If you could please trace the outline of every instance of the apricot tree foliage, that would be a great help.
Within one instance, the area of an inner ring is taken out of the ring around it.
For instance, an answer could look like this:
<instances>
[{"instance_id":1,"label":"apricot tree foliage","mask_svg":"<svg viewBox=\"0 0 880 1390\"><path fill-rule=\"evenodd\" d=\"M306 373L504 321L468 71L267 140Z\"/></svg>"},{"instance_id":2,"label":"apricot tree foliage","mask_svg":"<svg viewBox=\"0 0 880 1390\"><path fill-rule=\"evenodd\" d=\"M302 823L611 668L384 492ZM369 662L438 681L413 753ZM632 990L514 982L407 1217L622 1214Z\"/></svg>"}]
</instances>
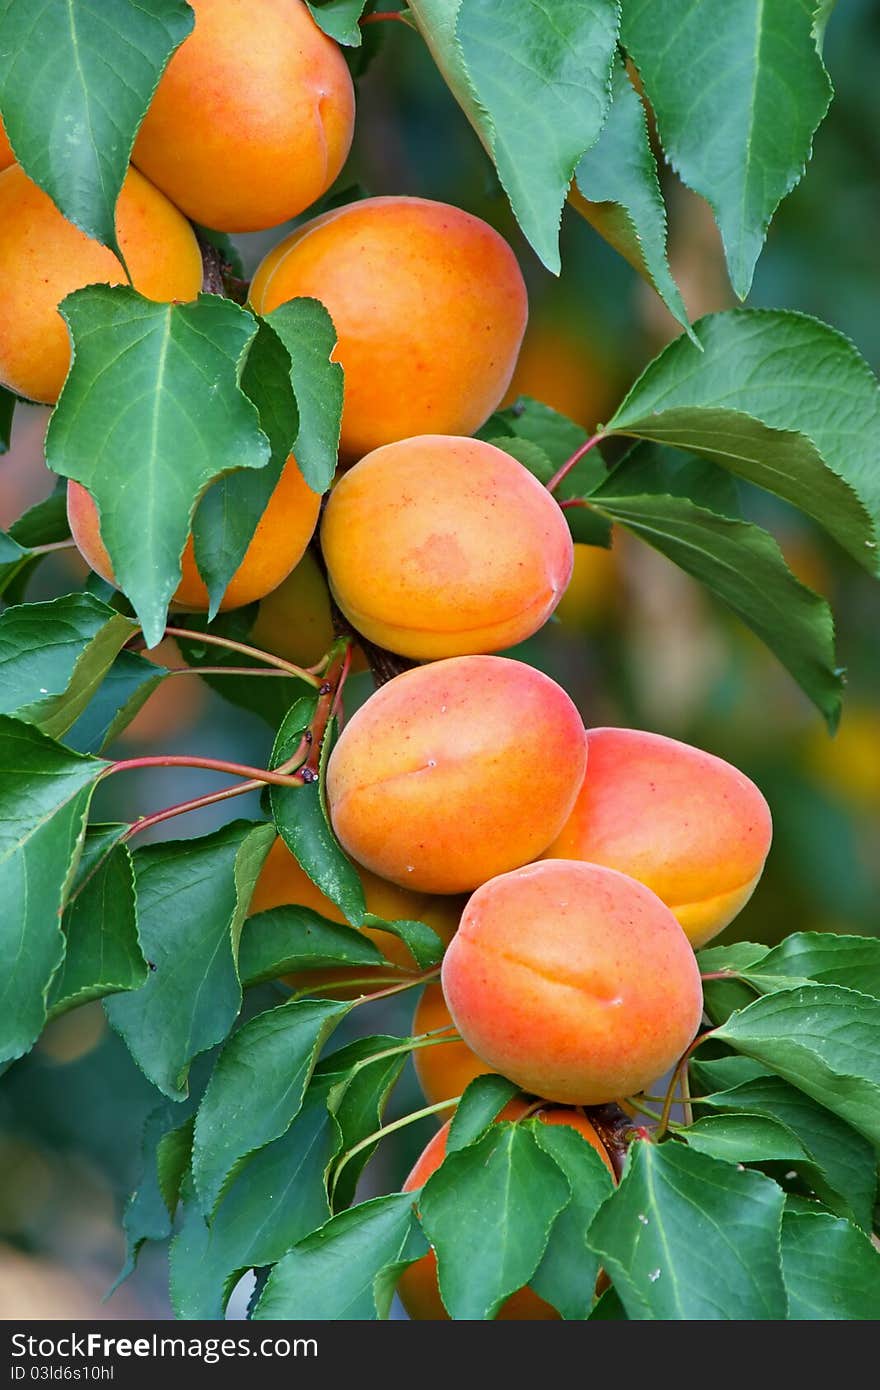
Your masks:
<instances>
[{"instance_id":1,"label":"apricot tree foliage","mask_svg":"<svg viewBox=\"0 0 880 1390\"><path fill-rule=\"evenodd\" d=\"M452 1318L488 1318L526 1284L567 1319L866 1319L880 1314L880 1257L873 1247L880 1109L880 946L874 940L796 932L777 946L716 944L700 952L706 1011L700 1034L659 1103L640 1095L590 1110L616 1177L583 1139L524 1116L497 1119L518 1088L495 1074L476 1077L455 1111L446 1159L419 1190L358 1201L357 1179L387 1133L383 1111L410 1054L444 1039L370 1034L361 1009L371 998L436 979L444 942L424 921L370 914L361 876L335 837L325 780L356 634L343 622L324 659L309 670L250 643L257 606L217 614L291 452L313 492L326 493L336 470L344 385L333 318L315 298L296 298L263 317L248 306L233 245L201 227L206 289L192 303L156 304L128 285L86 285L62 301L73 362L48 430L47 462L59 479L82 482L96 500L118 590L93 575L79 591L28 602L27 585L46 555L69 539L62 492L57 491L0 534L0 541L0 911L0 1061L8 1069L31 1048L50 1019L97 998L157 1095L144 1138L144 1175L124 1214L131 1270L144 1241L171 1241L171 1292L179 1318L221 1318L239 1276L258 1271L253 1318L387 1318L399 1276L434 1248L441 1297ZM690 323L666 258L666 217L655 150L714 210L736 294L745 299L773 212L802 176L832 93L820 48L830 5L794 0L410 0L407 42L425 43L491 161L525 236L546 266L560 272L559 217L582 215L655 289L683 329L592 434L528 398L490 416L478 431L552 488L576 541L606 547L615 525L666 555L726 605L773 651L833 729L843 689L829 604L792 575L772 534L743 516L739 479L804 512L864 569L877 575L880 519L880 397L876 380L852 344L833 328L799 313L741 308ZM137 133L168 60L194 30L186 0L0 0L0 112L15 160L69 222L118 254L114 213ZM210 835L138 846L137 835L188 806L116 824L95 823L89 808L100 783L144 762L173 767L175 758L115 760L105 750L171 672L141 654L176 633L188 666L270 728L263 768L224 758L176 758L238 779L206 802L262 788L263 819L231 821ZM249 917L249 901L277 834L327 901L327 914L290 902ZM314 0L308 10L359 70L383 27L375 0ZM168 616L189 533L210 600L208 613ZM370 992L339 1000L280 983L285 976L344 969ZM396 966L361 926L404 942L412 963ZM0 387L0 448L8 446L16 399ZM380 681L396 669L393 655L365 646Z\"/></svg>"}]
</instances>

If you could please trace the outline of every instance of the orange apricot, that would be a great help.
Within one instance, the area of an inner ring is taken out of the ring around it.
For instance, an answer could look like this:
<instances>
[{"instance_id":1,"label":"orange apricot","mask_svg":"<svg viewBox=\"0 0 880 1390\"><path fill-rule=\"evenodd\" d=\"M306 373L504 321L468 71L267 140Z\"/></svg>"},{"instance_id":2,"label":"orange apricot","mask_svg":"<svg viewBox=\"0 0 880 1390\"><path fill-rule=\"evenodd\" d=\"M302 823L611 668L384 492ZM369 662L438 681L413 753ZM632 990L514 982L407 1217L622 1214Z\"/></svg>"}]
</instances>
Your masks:
<instances>
[{"instance_id":1,"label":"orange apricot","mask_svg":"<svg viewBox=\"0 0 880 1390\"><path fill-rule=\"evenodd\" d=\"M67 327L56 308L66 294L92 283L126 284L126 274L114 253L90 238L63 217L49 197L30 180L16 163L0 173L0 382L19 394L48 404L57 401L71 361ZM192 300L202 287L202 262L196 238L188 222L166 197L135 169L129 168L116 209L116 233L136 290L154 301Z\"/></svg>"},{"instance_id":2,"label":"orange apricot","mask_svg":"<svg viewBox=\"0 0 880 1390\"><path fill-rule=\"evenodd\" d=\"M319 29L302 0L192 0L196 27L173 56L158 85L135 142L132 161L190 217L203 225L228 232L248 232L276 226L305 210L330 187L343 166L351 144L354 121L354 91L348 67L339 47Z\"/></svg>"},{"instance_id":3,"label":"orange apricot","mask_svg":"<svg viewBox=\"0 0 880 1390\"><path fill-rule=\"evenodd\" d=\"M771 813L761 792L742 772L716 756L676 740L640 730L601 728L588 730L589 770L568 823L547 851L547 857L585 860L622 871L650 887L674 913L694 947L701 946L721 931L748 902L761 875L772 837Z\"/></svg>"},{"instance_id":4,"label":"orange apricot","mask_svg":"<svg viewBox=\"0 0 880 1390\"><path fill-rule=\"evenodd\" d=\"M4 170L15 162L15 157L10 144L2 119L0 117L0 171Z\"/></svg>"},{"instance_id":5,"label":"orange apricot","mask_svg":"<svg viewBox=\"0 0 880 1390\"><path fill-rule=\"evenodd\" d=\"M313 553L307 549L298 564L284 580L262 600L249 637L250 644L302 667L314 666L327 654L337 637L334 629L329 588L320 566ZM360 647L355 647L352 653L351 672L364 672L368 667Z\"/></svg>"},{"instance_id":6,"label":"orange apricot","mask_svg":"<svg viewBox=\"0 0 880 1390\"><path fill-rule=\"evenodd\" d=\"M353 858L380 876L414 890L436 893L463 893L495 875L537 857L567 820L585 769L586 740L580 716L567 693L546 675L523 663L501 657L479 655L452 658L408 671L382 686L349 720L328 764L327 795L334 831Z\"/></svg>"},{"instance_id":7,"label":"orange apricot","mask_svg":"<svg viewBox=\"0 0 880 1390\"><path fill-rule=\"evenodd\" d=\"M433 1250L405 1269L398 1286L398 1292L405 1309L412 1320L448 1320L449 1316L441 1300L438 1285L436 1256ZM559 1313L549 1304L527 1287L513 1294L502 1306L496 1316L497 1320L559 1320ZM421 1188L444 1161L451 1120L429 1141L404 1183L402 1191L409 1192ZM576 1130L599 1154L614 1177L613 1167L599 1136L586 1116L576 1111L558 1108L548 1108L537 1112L536 1119L551 1125L566 1125ZM498 1119L517 1120L528 1108L525 1102L516 1099L507 1105Z\"/></svg>"},{"instance_id":8,"label":"orange apricot","mask_svg":"<svg viewBox=\"0 0 880 1390\"><path fill-rule=\"evenodd\" d=\"M321 498L307 485L292 455L288 459L239 568L232 577L220 605L221 611L241 607L260 599L279 584L302 557L316 526ZM92 497L82 485L70 480L67 492L67 509L72 536L80 552L92 569L111 584L116 584L110 559L101 537L98 510ZM196 566L192 537L187 540L182 559L182 576L173 600L178 608L195 611L207 610L209 606L208 592Z\"/></svg>"},{"instance_id":9,"label":"orange apricot","mask_svg":"<svg viewBox=\"0 0 880 1390\"><path fill-rule=\"evenodd\" d=\"M412 197L379 197L337 208L296 229L265 257L251 284L251 304L263 314L294 297L311 296L326 304L338 334L337 356L345 372L341 450L346 459L357 458L382 445L424 433L471 435L499 403L510 380L527 320L526 288L516 259L508 244L488 224L456 207Z\"/></svg>"},{"instance_id":10,"label":"orange apricot","mask_svg":"<svg viewBox=\"0 0 880 1390\"><path fill-rule=\"evenodd\" d=\"M418 1048L413 1053L413 1062L420 1086L429 1104L436 1104L460 1096L469 1083L480 1075L492 1072L493 1068L485 1063L463 1042L455 1041ZM412 1026L414 1036L454 1027L439 984L425 986L415 1011Z\"/></svg>"},{"instance_id":11,"label":"orange apricot","mask_svg":"<svg viewBox=\"0 0 880 1390\"><path fill-rule=\"evenodd\" d=\"M272 846L256 883L249 909L251 916L279 906L292 905L306 907L335 922L343 924L347 921L339 908L313 883L279 836ZM463 904L458 900L411 893L383 880L361 868L359 872L364 891L367 912L388 921L406 920L423 922L434 929L446 945L451 939L457 926ZM318 968L286 977L291 987L337 985L333 992L338 998L353 997L365 991L369 986L349 989L348 982L387 974L388 970L380 965L375 967ZM410 970L416 969L412 955L401 939L380 929L365 926L359 929L376 945L394 966Z\"/></svg>"},{"instance_id":12,"label":"orange apricot","mask_svg":"<svg viewBox=\"0 0 880 1390\"><path fill-rule=\"evenodd\" d=\"M362 458L334 487L322 519L321 538L332 595L351 624L374 644L411 658L432 659L499 650L530 637L552 614L572 574L573 544L563 512L545 488L519 461L487 442L454 436L425 435L387 445Z\"/></svg>"},{"instance_id":13,"label":"orange apricot","mask_svg":"<svg viewBox=\"0 0 880 1390\"><path fill-rule=\"evenodd\" d=\"M529 1092L569 1104L596 1105L642 1091L676 1062L696 1034L702 1011L701 979L693 952L671 912L649 888L614 870L581 862L556 859L529 865L491 880L472 894L443 962L442 985L449 1012L463 1039L482 1060Z\"/></svg>"}]
</instances>

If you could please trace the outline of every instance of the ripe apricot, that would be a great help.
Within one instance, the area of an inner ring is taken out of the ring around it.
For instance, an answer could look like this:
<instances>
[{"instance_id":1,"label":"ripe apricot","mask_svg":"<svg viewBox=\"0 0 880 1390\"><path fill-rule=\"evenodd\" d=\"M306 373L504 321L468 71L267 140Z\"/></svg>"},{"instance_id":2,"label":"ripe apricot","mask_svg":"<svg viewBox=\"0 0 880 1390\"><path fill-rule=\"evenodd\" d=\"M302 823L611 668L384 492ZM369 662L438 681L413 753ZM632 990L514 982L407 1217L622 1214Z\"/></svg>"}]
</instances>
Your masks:
<instances>
[{"instance_id":1,"label":"ripe apricot","mask_svg":"<svg viewBox=\"0 0 880 1390\"><path fill-rule=\"evenodd\" d=\"M220 605L221 611L241 607L260 599L278 585L301 558L315 529L321 498L308 487L292 455L287 461L240 566L231 579ZM70 480L67 492L68 519L74 541L91 568L109 583L116 584L109 556L101 538L98 511L92 497L82 485ZM182 577L173 601L179 608L195 611L207 610L209 606L208 592L196 566L193 543L190 536L182 555Z\"/></svg>"},{"instance_id":2,"label":"ripe apricot","mask_svg":"<svg viewBox=\"0 0 880 1390\"><path fill-rule=\"evenodd\" d=\"M308 548L299 562L285 580L262 600L249 638L250 644L303 667L315 665L327 654L337 637L333 623L330 594L325 577L313 553ZM355 647L352 653L351 672L364 672L368 667L360 647Z\"/></svg>"},{"instance_id":3,"label":"ripe apricot","mask_svg":"<svg viewBox=\"0 0 880 1390\"><path fill-rule=\"evenodd\" d=\"M0 173L0 381L19 395L54 404L61 390L70 364L70 345L66 326L57 310L58 303L70 292L92 283L126 284L126 276L117 257L65 219L48 196L15 163ZM129 168L116 209L116 233L136 290L156 301L191 300L201 290L202 260L192 228L178 210L139 171Z\"/></svg>"},{"instance_id":4,"label":"ripe apricot","mask_svg":"<svg viewBox=\"0 0 880 1390\"><path fill-rule=\"evenodd\" d=\"M720 758L679 741L641 730L601 728L588 731L589 770L568 823L547 851L547 857L585 860L622 871L650 887L675 914L695 948L719 933L749 900L762 872L772 837L770 809L760 791L743 773Z\"/></svg>"},{"instance_id":5,"label":"ripe apricot","mask_svg":"<svg viewBox=\"0 0 880 1390\"><path fill-rule=\"evenodd\" d=\"M249 910L251 915L288 904L306 907L335 922L344 924L346 919L339 909L308 877L282 839L278 837L272 846L256 883ZM423 922L434 929L446 945L455 933L463 903L457 899L435 898L406 891L361 868L359 872L364 891L367 911L387 921L406 920ZM347 988L348 982L387 974L385 967L314 968L285 978L295 990L309 985L314 987L335 984L334 995L343 998L361 994L369 987ZM402 940L385 931L365 926L360 929L394 965L411 971L416 968L413 957Z\"/></svg>"},{"instance_id":6,"label":"ripe apricot","mask_svg":"<svg viewBox=\"0 0 880 1390\"><path fill-rule=\"evenodd\" d=\"M15 162L15 157L8 139L2 119L0 119L0 171L5 169Z\"/></svg>"},{"instance_id":7,"label":"ripe apricot","mask_svg":"<svg viewBox=\"0 0 880 1390\"><path fill-rule=\"evenodd\" d=\"M305 210L329 188L345 163L353 136L354 94L349 70L339 47L319 29L302 0L192 0L196 27L174 55L160 81L135 142L132 161L190 217L203 225L228 232L248 232L276 226Z\"/></svg>"},{"instance_id":8,"label":"ripe apricot","mask_svg":"<svg viewBox=\"0 0 880 1390\"><path fill-rule=\"evenodd\" d=\"M572 537L560 507L535 477L512 456L481 440L441 435L424 435L391 444L370 453L341 478L332 492L322 520L321 541L333 597L354 627L379 646L416 659L430 659L499 650L530 637L551 616L570 578L573 561Z\"/></svg>"},{"instance_id":9,"label":"ripe apricot","mask_svg":"<svg viewBox=\"0 0 880 1390\"><path fill-rule=\"evenodd\" d=\"M398 1286L398 1293L407 1312L412 1320L448 1320L449 1316L441 1300L438 1285L436 1255L431 1251L404 1271ZM559 1315L554 1308L527 1287L516 1292L504 1303L496 1316L498 1320L559 1320ZM444 1161L451 1120L428 1143L404 1183L403 1192L413 1191L423 1186ZM613 1169L607 1153L597 1133L586 1116L574 1110L554 1108L538 1111L536 1118L549 1125L567 1125L578 1131L599 1154L613 1176ZM515 1100L507 1104L499 1119L517 1120L528 1108L524 1101Z\"/></svg>"},{"instance_id":10,"label":"ripe apricot","mask_svg":"<svg viewBox=\"0 0 880 1390\"><path fill-rule=\"evenodd\" d=\"M384 878L419 892L461 893L540 854L566 821L584 773L586 742L581 719L567 693L546 675L520 662L497 656L469 656L450 659L404 672L382 687L356 712L343 731L328 763L327 798L336 834L353 858Z\"/></svg>"},{"instance_id":11,"label":"ripe apricot","mask_svg":"<svg viewBox=\"0 0 880 1390\"><path fill-rule=\"evenodd\" d=\"M295 230L265 257L251 284L251 303L258 312L267 313L296 296L314 296L328 308L339 338L335 354L345 369L345 388L341 449L345 458L358 458L380 446L428 432L470 436L499 403L510 380L526 324L527 304L525 284L511 248L488 224L456 207L412 197L379 197L334 209Z\"/></svg>"},{"instance_id":12,"label":"ripe apricot","mask_svg":"<svg viewBox=\"0 0 880 1390\"><path fill-rule=\"evenodd\" d=\"M442 985L449 1011L463 1039L485 1062L529 1092L565 1103L595 1105L641 1091L674 1064L695 1035L703 1011L700 975L692 950L671 912L650 889L617 871L592 864L556 859L529 865L491 880L472 894L443 962Z\"/></svg>"},{"instance_id":13,"label":"ripe apricot","mask_svg":"<svg viewBox=\"0 0 880 1390\"><path fill-rule=\"evenodd\" d=\"M493 1068L485 1063L463 1042L456 1041L418 1048L413 1053L413 1063L422 1090L429 1104L436 1104L460 1095L471 1081L480 1075L492 1072ZM453 1030L454 1026L439 984L425 986L413 1016L412 1035L420 1035L446 1028Z\"/></svg>"}]
</instances>

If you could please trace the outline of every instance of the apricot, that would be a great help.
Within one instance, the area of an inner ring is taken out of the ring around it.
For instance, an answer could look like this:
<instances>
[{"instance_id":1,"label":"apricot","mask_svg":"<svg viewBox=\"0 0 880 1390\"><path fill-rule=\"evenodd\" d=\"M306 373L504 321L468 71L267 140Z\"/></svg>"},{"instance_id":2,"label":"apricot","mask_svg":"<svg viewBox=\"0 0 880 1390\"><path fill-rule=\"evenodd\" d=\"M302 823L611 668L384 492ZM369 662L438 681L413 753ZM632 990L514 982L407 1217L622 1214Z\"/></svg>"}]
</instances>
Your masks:
<instances>
[{"instance_id":1,"label":"apricot","mask_svg":"<svg viewBox=\"0 0 880 1390\"><path fill-rule=\"evenodd\" d=\"M452 658L402 673L380 688L349 720L329 760L327 783L328 804L336 834L350 855L377 875L414 890L435 893L461 893L538 856L566 822L585 771L586 741L581 719L568 694L546 675L524 664L502 657L481 655Z\"/></svg>"},{"instance_id":2,"label":"apricot","mask_svg":"<svg viewBox=\"0 0 880 1390\"><path fill-rule=\"evenodd\" d=\"M128 282L118 258L65 219L48 196L15 164L0 173L0 382L19 394L48 404L57 401L70 364L70 346L67 328L57 309L59 302L70 292L94 282L117 284ZM135 288L146 297L161 302L193 299L202 284L202 260L192 227L175 207L136 170L129 168L116 209L116 233Z\"/></svg>"},{"instance_id":3,"label":"apricot","mask_svg":"<svg viewBox=\"0 0 880 1390\"><path fill-rule=\"evenodd\" d=\"M421 1088L429 1104L435 1104L460 1096L471 1081L480 1075L492 1072L493 1068L487 1065L463 1042L455 1041L417 1049L412 1053L414 1066ZM455 1026L448 1011L440 984L426 986L419 1000L413 1017L412 1032L416 1036L448 1028L452 1031Z\"/></svg>"},{"instance_id":4,"label":"apricot","mask_svg":"<svg viewBox=\"0 0 880 1390\"><path fill-rule=\"evenodd\" d=\"M295 905L308 908L337 923L346 924L346 919L339 909L308 877L282 839L278 837L272 846L256 883L249 910L251 915L284 905ZM362 869L359 873L364 891L367 911L387 921L403 920L420 921L433 928L447 945L456 930L463 904L459 901L408 892ZM384 967L352 967L307 970L285 978L292 987L337 985L333 992L338 998L354 997L366 991L367 986L348 988L349 982L388 974ZM365 926L360 929L395 966L410 970L416 969L414 959L402 940L385 931Z\"/></svg>"},{"instance_id":5,"label":"apricot","mask_svg":"<svg viewBox=\"0 0 880 1390\"><path fill-rule=\"evenodd\" d=\"M132 159L190 218L206 226L229 232L248 232L276 226L305 210L330 187L343 166L351 144L354 122L354 91L348 67L338 46L319 29L302 0L192 0L196 27L173 56L158 85L135 142Z\"/></svg>"},{"instance_id":6,"label":"apricot","mask_svg":"<svg viewBox=\"0 0 880 1390\"><path fill-rule=\"evenodd\" d=\"M330 594L325 577L313 553L308 548L299 562L283 582L262 600L249 639L254 646L303 667L314 666L327 654L337 637L333 623ZM361 648L355 647L352 653L352 673L368 670Z\"/></svg>"},{"instance_id":7,"label":"apricot","mask_svg":"<svg viewBox=\"0 0 880 1390\"><path fill-rule=\"evenodd\" d=\"M220 605L222 611L251 604L278 586L302 557L316 526L321 498L307 485L292 455L287 461L240 566L231 579ZM80 552L92 569L111 584L116 584L110 559L101 537L98 510L92 497L82 485L70 480L67 491L67 510L72 536ZM187 541L182 558L182 578L173 598L177 607L194 611L208 610L208 592L196 566L192 537Z\"/></svg>"},{"instance_id":8,"label":"apricot","mask_svg":"<svg viewBox=\"0 0 880 1390\"><path fill-rule=\"evenodd\" d=\"M398 1292L405 1309L412 1320L449 1320L449 1316L441 1300L438 1285L436 1255L432 1250L405 1270L398 1285ZM560 1316L554 1308L527 1287L516 1292L504 1303L496 1316L498 1320L559 1320ZM409 1192L421 1188L444 1161L451 1120L429 1141L404 1183L402 1191ZM614 1177L613 1168L599 1136L586 1116L574 1110L550 1108L537 1112L536 1119L551 1125L567 1125L578 1131L599 1154ZM523 1100L514 1100L506 1106L499 1119L516 1120L529 1108Z\"/></svg>"},{"instance_id":9,"label":"apricot","mask_svg":"<svg viewBox=\"0 0 880 1390\"><path fill-rule=\"evenodd\" d=\"M341 450L346 459L357 458L381 446L424 433L471 435L500 402L512 375L527 319L526 288L514 254L502 237L483 221L453 206L411 197L378 197L331 210L294 231L267 255L255 274L250 291L252 307L263 315L296 296L314 297L326 305L338 334L337 356L345 371Z\"/></svg>"},{"instance_id":10,"label":"apricot","mask_svg":"<svg viewBox=\"0 0 880 1390\"><path fill-rule=\"evenodd\" d=\"M562 510L538 480L514 458L487 442L454 436L424 435L385 446L364 457L334 487L322 519L321 538L331 590L341 610L356 629L378 646L415 659L430 659L493 651L514 645L533 634L552 614L572 574L573 544Z\"/></svg>"},{"instance_id":11,"label":"apricot","mask_svg":"<svg viewBox=\"0 0 880 1390\"><path fill-rule=\"evenodd\" d=\"M584 331L579 309L576 320L570 309L564 314L553 308L541 308L531 316L511 383L502 403L504 407L513 404L520 395L530 397L551 407L592 432L598 421L608 419L620 398L619 368L610 364L607 346L599 344L597 333L593 336Z\"/></svg>"},{"instance_id":12,"label":"apricot","mask_svg":"<svg viewBox=\"0 0 880 1390\"><path fill-rule=\"evenodd\" d=\"M2 119L0 119L0 171L4 170L15 162L15 157L10 144Z\"/></svg>"},{"instance_id":13,"label":"apricot","mask_svg":"<svg viewBox=\"0 0 880 1390\"><path fill-rule=\"evenodd\" d=\"M696 1033L702 1010L701 980L695 957L673 914L650 889L614 869L553 858L492 879L471 896L442 965L442 985L449 1012L463 1039L482 1060L529 1092L569 1104L596 1105L642 1091L676 1062Z\"/></svg>"},{"instance_id":14,"label":"apricot","mask_svg":"<svg viewBox=\"0 0 880 1390\"><path fill-rule=\"evenodd\" d=\"M769 808L760 791L744 774L720 758L679 741L644 731L614 728L588 730L589 770L568 823L546 852L548 857L584 860L622 871L650 887L674 913L694 947L701 946L721 931L747 903L761 875L771 842L772 826Z\"/></svg>"}]
</instances>

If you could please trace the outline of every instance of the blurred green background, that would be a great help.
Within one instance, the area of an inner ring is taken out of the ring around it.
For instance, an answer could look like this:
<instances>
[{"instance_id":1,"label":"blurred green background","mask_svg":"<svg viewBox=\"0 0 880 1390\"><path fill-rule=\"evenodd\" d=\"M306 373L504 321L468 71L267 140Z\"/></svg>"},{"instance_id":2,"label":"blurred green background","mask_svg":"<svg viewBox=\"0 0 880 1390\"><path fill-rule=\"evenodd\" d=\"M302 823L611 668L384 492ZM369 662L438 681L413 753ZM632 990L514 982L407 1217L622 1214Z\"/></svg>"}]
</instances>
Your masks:
<instances>
[{"instance_id":1,"label":"blurred green background","mask_svg":"<svg viewBox=\"0 0 880 1390\"><path fill-rule=\"evenodd\" d=\"M786 674L749 634L672 565L635 541L618 538L611 554L583 549L557 620L518 652L565 683L589 725L612 723L645 727L699 744L737 764L760 785L772 805L776 837L763 882L726 937L774 941L793 930L880 932L880 589L796 513L756 493L743 497L749 514L775 531L796 574L831 599L837 617L840 659L850 673L843 722L834 741ZM100 1299L123 1261L120 1214L138 1173L143 1120L159 1099L107 1027L100 1005L89 1005L50 1026L32 1055L11 1068L0 1082L0 1317L168 1317L166 1251L145 1249L136 1275L102 1309ZM401 25L386 25L380 51L360 83L358 129L353 157L339 184L378 193L406 192L454 202L494 223L516 246L529 282L532 318L514 385L591 427L608 416L632 380L676 329L657 299L571 210L563 224L564 272L559 282L544 272L518 235L500 188L472 133L430 63L418 37ZM875 0L847 0L832 17L825 55L837 93L803 184L784 203L773 224L750 303L812 312L850 335L875 369L880 369L880 16ZM120 744L126 751L199 752L255 763L268 755L270 730L190 679L168 682L143 711ZM732 304L716 232L707 208L666 173L671 260L693 317ZM0 527L53 488L41 451L47 411L18 407L11 455L0 462ZM158 771L105 788L95 814L126 818L217 786L209 776ZM364 1194L397 1187L432 1127L428 1122L402 1131L366 1172ZM82 584L85 570L68 556L43 565L28 597L49 597ZM373 1010L368 1031L408 1031L414 1001L408 995ZM248 271L286 229L237 239ZM225 816L221 808L162 829L169 835L205 833ZM393 1115L419 1106L421 1096L408 1070L392 1102ZM247 1006L255 1010L278 998L267 986ZM235 804L235 815L259 814L244 798ZM246 1292L238 1291L230 1316L242 1316Z\"/></svg>"}]
</instances>

